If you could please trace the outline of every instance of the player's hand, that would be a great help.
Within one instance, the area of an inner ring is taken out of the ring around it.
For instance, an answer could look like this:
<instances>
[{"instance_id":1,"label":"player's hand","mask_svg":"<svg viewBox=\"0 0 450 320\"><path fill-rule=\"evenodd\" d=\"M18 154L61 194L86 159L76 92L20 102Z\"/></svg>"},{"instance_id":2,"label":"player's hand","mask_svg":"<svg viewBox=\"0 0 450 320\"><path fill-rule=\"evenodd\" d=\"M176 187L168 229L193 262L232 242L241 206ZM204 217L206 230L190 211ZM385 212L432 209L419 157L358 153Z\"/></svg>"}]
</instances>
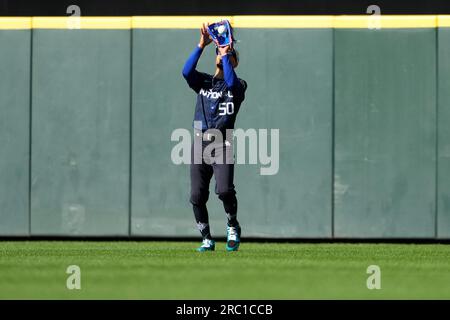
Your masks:
<instances>
[{"instance_id":1,"label":"player's hand","mask_svg":"<svg viewBox=\"0 0 450 320\"><path fill-rule=\"evenodd\" d=\"M212 42L212 38L210 36L208 32L208 29L209 23L203 23L203 24L200 30L201 34L200 40L199 43L199 47L203 49L205 47L211 43Z\"/></svg>"},{"instance_id":2,"label":"player's hand","mask_svg":"<svg viewBox=\"0 0 450 320\"><path fill-rule=\"evenodd\" d=\"M221 56L225 55L230 51L232 50L230 45L226 45L228 46L218 47L218 50Z\"/></svg>"}]
</instances>

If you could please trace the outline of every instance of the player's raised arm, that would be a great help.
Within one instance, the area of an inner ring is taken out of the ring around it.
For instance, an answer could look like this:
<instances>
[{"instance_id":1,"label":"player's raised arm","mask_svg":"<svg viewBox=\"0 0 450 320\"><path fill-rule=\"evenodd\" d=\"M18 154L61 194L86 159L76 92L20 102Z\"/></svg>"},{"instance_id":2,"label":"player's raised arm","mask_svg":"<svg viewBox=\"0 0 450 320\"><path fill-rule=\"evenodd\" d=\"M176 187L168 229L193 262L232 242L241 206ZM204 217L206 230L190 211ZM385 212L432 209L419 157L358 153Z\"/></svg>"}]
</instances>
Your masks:
<instances>
[{"instance_id":1,"label":"player's raised arm","mask_svg":"<svg viewBox=\"0 0 450 320\"><path fill-rule=\"evenodd\" d=\"M197 64L200 57L202 53L204 48L211 43L211 39L207 30L208 24L203 24L200 30L201 34L199 43L189 57L184 66L182 73L184 77L188 83L190 87L195 88L198 84L199 79L200 81L199 73L196 69Z\"/></svg>"},{"instance_id":2,"label":"player's raised arm","mask_svg":"<svg viewBox=\"0 0 450 320\"><path fill-rule=\"evenodd\" d=\"M224 78L228 88L232 91L237 92L241 92L245 91L245 83L241 82L237 76L234 69L238 62L238 58L236 52L230 46L218 47L219 52L222 57L223 72Z\"/></svg>"}]
</instances>

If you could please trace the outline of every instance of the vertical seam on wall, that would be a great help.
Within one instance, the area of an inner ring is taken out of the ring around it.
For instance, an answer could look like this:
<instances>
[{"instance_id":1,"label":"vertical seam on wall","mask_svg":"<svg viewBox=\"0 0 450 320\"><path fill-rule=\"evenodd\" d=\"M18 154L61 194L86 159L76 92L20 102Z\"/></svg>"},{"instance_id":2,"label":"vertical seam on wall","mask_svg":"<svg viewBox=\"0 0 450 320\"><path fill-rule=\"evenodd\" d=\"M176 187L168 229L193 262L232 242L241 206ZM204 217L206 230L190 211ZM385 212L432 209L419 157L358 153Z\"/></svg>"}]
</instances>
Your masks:
<instances>
[{"instance_id":1,"label":"vertical seam on wall","mask_svg":"<svg viewBox=\"0 0 450 320\"><path fill-rule=\"evenodd\" d=\"M436 78L436 98L435 113L436 111L435 118L435 227L435 238L438 239L438 209L439 205L438 204L439 198L438 194L439 188L439 154L439 120L438 122L439 116L439 36L438 38L439 32L439 26L437 26L435 30L436 30L435 36L436 50L435 56L436 62L435 60L436 72L435 76Z\"/></svg>"},{"instance_id":2,"label":"vertical seam on wall","mask_svg":"<svg viewBox=\"0 0 450 320\"><path fill-rule=\"evenodd\" d=\"M334 184L335 176L334 178L335 172L335 28L332 28L332 96L331 129L331 238L335 238L335 203Z\"/></svg>"},{"instance_id":3,"label":"vertical seam on wall","mask_svg":"<svg viewBox=\"0 0 450 320\"><path fill-rule=\"evenodd\" d=\"M132 129L133 121L132 123L133 117L132 107L133 87L133 30L134 29L130 28L130 69L129 78L130 76L129 85L129 143L129 190L128 194L129 198L128 209L128 236L131 237L132 225L131 226L132 220L132 154L133 150L132 143Z\"/></svg>"},{"instance_id":4,"label":"vertical seam on wall","mask_svg":"<svg viewBox=\"0 0 450 320\"><path fill-rule=\"evenodd\" d=\"M29 85L29 129L29 146L28 150L29 154L28 173L28 229L28 236L31 237L31 225L32 221L31 212L31 203L32 197L31 199L32 181L32 90L33 68L33 40L34 32L32 28L30 30L30 56L29 61L30 65L30 69L29 76L30 74Z\"/></svg>"}]
</instances>

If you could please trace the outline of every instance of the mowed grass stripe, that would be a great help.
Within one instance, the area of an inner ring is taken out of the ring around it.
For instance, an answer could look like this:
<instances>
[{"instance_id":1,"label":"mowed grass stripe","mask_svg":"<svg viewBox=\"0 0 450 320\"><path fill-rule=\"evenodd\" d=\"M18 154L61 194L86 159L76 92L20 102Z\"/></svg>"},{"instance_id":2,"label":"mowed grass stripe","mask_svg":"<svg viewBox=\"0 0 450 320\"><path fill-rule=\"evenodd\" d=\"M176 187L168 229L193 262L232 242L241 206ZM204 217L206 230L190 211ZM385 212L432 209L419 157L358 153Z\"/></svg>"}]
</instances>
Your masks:
<instances>
[{"instance_id":1,"label":"mowed grass stripe","mask_svg":"<svg viewBox=\"0 0 450 320\"><path fill-rule=\"evenodd\" d=\"M244 243L240 252L225 253L225 243L219 243L215 252L198 253L194 250L200 243L186 242L141 242L35 241L13 242L0 242L0 299L26 299L450 299L450 245L368 244L299 244L277 243ZM368 290L366 286L366 268L373 263L381 267L381 290ZM81 290L67 290L66 285L66 267L74 264L81 267Z\"/></svg>"}]
</instances>

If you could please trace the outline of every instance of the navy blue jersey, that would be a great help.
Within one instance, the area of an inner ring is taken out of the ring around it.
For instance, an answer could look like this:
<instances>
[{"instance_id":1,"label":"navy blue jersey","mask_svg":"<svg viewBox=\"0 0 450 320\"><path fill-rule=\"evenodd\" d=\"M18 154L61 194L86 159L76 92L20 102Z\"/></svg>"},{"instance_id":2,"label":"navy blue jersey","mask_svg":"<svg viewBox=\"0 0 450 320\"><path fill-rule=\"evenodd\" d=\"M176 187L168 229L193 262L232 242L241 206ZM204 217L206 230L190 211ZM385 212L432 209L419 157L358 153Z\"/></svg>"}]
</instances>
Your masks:
<instances>
[{"instance_id":1,"label":"navy blue jersey","mask_svg":"<svg viewBox=\"0 0 450 320\"><path fill-rule=\"evenodd\" d=\"M202 128L195 128L204 130L212 128L222 130L234 128L236 117L242 103L245 97L246 82L241 79L237 79L242 83L238 90L230 90L227 85L224 79L216 79L211 75L204 73L198 73L197 82L190 87L198 94L195 110L194 121L202 121Z\"/></svg>"},{"instance_id":2,"label":"navy blue jersey","mask_svg":"<svg viewBox=\"0 0 450 320\"><path fill-rule=\"evenodd\" d=\"M194 117L194 122L200 121L203 127L195 129L205 130L214 128L223 131L234 128L236 117L242 103L245 98L245 92L248 84L243 80L238 78L235 73L227 56L223 57L224 79L215 78L211 75L199 72L194 69L202 51L198 46L186 63L183 74L189 85L197 94L197 99Z\"/></svg>"}]
</instances>

